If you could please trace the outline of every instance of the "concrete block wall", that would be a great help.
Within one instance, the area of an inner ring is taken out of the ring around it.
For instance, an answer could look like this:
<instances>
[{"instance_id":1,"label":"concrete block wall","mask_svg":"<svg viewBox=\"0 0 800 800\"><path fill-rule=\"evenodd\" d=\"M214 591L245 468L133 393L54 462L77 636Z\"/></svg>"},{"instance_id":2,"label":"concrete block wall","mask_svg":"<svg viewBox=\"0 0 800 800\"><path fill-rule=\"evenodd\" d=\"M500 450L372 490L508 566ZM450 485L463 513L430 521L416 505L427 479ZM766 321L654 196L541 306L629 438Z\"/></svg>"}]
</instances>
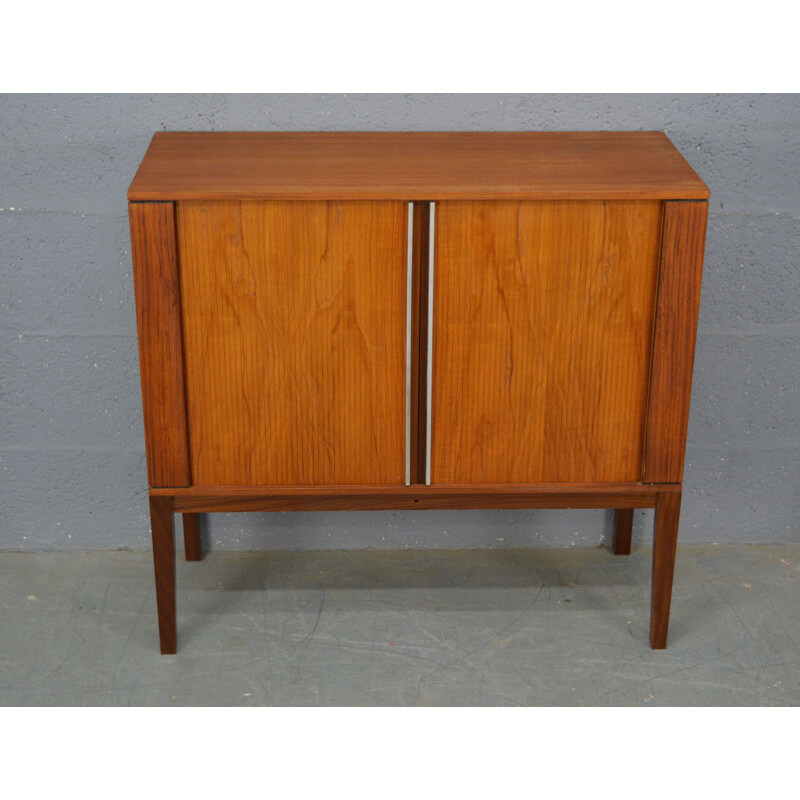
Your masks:
<instances>
[{"instance_id":1,"label":"concrete block wall","mask_svg":"<svg viewBox=\"0 0 800 800\"><path fill-rule=\"evenodd\" d=\"M126 201L126 189L155 130L664 130L711 188L710 215L686 469L681 542L800 542L800 103L799 95L481 95L0 95L0 550L149 549L142 421ZM598 546L610 537L611 513L602 511L462 511L215 515L203 522L206 546L233 549L408 548ZM634 542L650 542L652 512L637 512Z\"/></svg>"}]
</instances>

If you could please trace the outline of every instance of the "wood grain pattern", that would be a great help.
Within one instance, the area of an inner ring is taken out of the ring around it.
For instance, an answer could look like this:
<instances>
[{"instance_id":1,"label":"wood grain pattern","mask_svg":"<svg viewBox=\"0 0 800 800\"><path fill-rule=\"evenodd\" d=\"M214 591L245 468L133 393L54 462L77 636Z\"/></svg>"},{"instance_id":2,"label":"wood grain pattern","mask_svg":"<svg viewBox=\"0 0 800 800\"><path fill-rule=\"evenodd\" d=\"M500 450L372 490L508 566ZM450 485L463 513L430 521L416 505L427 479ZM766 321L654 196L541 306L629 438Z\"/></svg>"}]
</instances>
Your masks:
<instances>
[{"instance_id":1,"label":"wood grain pattern","mask_svg":"<svg viewBox=\"0 0 800 800\"><path fill-rule=\"evenodd\" d=\"M172 497L151 495L149 501L154 561L154 569L161 654L173 654L177 651L176 628L175 557L174 524L174 506Z\"/></svg>"},{"instance_id":2,"label":"wood grain pattern","mask_svg":"<svg viewBox=\"0 0 800 800\"><path fill-rule=\"evenodd\" d=\"M707 187L662 132L221 132L211 133L159 132L155 135L128 192L129 200L238 199L377 199L433 201L447 199L707 199Z\"/></svg>"},{"instance_id":3,"label":"wood grain pattern","mask_svg":"<svg viewBox=\"0 0 800 800\"><path fill-rule=\"evenodd\" d=\"M699 308L707 218L707 202L670 202L665 204L662 249L653 347L652 370L648 407L644 458L642 479L647 482L682 482Z\"/></svg>"},{"instance_id":4,"label":"wood grain pattern","mask_svg":"<svg viewBox=\"0 0 800 800\"><path fill-rule=\"evenodd\" d=\"M613 543L613 551L615 555L629 555L631 551L634 510L631 508L617 509L615 513L615 525Z\"/></svg>"},{"instance_id":5,"label":"wood grain pattern","mask_svg":"<svg viewBox=\"0 0 800 800\"><path fill-rule=\"evenodd\" d=\"M507 483L633 481L640 477L661 220L661 203L616 201L450 202L436 204L431 483Z\"/></svg>"},{"instance_id":6,"label":"wood grain pattern","mask_svg":"<svg viewBox=\"0 0 800 800\"><path fill-rule=\"evenodd\" d=\"M192 464L195 483L208 485L385 484L405 483L407 205L403 203L236 201L180 203L177 210L181 253Z\"/></svg>"},{"instance_id":7,"label":"wood grain pattern","mask_svg":"<svg viewBox=\"0 0 800 800\"><path fill-rule=\"evenodd\" d=\"M651 621L650 634L652 649L666 649L677 541L681 503L681 492L672 492L658 494L655 516L651 590Z\"/></svg>"},{"instance_id":8,"label":"wood grain pattern","mask_svg":"<svg viewBox=\"0 0 800 800\"><path fill-rule=\"evenodd\" d=\"M672 485L645 485L637 483L606 483L602 484L558 484L526 486L493 485L419 486L239 487L190 487L186 489L170 490L177 510L185 512L242 511L438 509L505 508L654 508L659 493L677 491Z\"/></svg>"},{"instance_id":9,"label":"wood grain pattern","mask_svg":"<svg viewBox=\"0 0 800 800\"><path fill-rule=\"evenodd\" d=\"M170 203L130 203L129 213L136 306L148 478L149 485L163 487L186 486L191 482L184 384L180 307L180 287L175 236L174 204Z\"/></svg>"}]
</instances>

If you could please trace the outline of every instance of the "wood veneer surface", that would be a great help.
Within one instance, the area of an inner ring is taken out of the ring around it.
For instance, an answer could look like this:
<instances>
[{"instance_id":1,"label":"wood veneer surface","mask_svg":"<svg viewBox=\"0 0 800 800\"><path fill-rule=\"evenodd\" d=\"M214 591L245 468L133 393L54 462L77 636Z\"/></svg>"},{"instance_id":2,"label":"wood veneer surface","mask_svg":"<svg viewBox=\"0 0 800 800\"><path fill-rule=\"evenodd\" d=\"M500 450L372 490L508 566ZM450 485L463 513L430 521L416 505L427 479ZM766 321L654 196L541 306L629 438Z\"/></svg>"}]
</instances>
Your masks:
<instances>
[{"instance_id":1,"label":"wood veneer surface","mask_svg":"<svg viewBox=\"0 0 800 800\"><path fill-rule=\"evenodd\" d=\"M708 188L662 132L162 132L155 134L127 194L131 201L242 198L353 199L435 200L444 199L557 199L623 198L638 199L707 199Z\"/></svg>"},{"instance_id":2,"label":"wood veneer surface","mask_svg":"<svg viewBox=\"0 0 800 800\"><path fill-rule=\"evenodd\" d=\"M666 202L665 206L662 250L653 349L653 361L648 410L643 478L647 482L682 482L685 450L688 427L694 357L696 343L708 206L707 202Z\"/></svg>"},{"instance_id":3,"label":"wood veneer surface","mask_svg":"<svg viewBox=\"0 0 800 800\"><path fill-rule=\"evenodd\" d=\"M524 483L634 481L640 479L663 203L656 201L474 201L437 203L434 272L432 433L431 482L437 484Z\"/></svg>"},{"instance_id":4,"label":"wood veneer surface","mask_svg":"<svg viewBox=\"0 0 800 800\"><path fill-rule=\"evenodd\" d=\"M149 485L159 487L177 487L190 485L191 480L185 398L180 308L180 284L173 203L137 203L130 206L129 213L135 291L148 479Z\"/></svg>"},{"instance_id":5,"label":"wood veneer surface","mask_svg":"<svg viewBox=\"0 0 800 800\"><path fill-rule=\"evenodd\" d=\"M581 508L653 508L659 493L677 491L679 487L671 485L628 483L572 484L525 485L374 486L214 487L200 486L171 490L152 490L152 494L173 497L176 510L185 512L262 510L283 511L293 510L414 509Z\"/></svg>"},{"instance_id":6,"label":"wood veneer surface","mask_svg":"<svg viewBox=\"0 0 800 800\"><path fill-rule=\"evenodd\" d=\"M209 485L262 485L388 484L405 483L406 365L406 271L407 205L399 202L356 203L230 201L178 203L191 452L194 483Z\"/></svg>"}]
</instances>

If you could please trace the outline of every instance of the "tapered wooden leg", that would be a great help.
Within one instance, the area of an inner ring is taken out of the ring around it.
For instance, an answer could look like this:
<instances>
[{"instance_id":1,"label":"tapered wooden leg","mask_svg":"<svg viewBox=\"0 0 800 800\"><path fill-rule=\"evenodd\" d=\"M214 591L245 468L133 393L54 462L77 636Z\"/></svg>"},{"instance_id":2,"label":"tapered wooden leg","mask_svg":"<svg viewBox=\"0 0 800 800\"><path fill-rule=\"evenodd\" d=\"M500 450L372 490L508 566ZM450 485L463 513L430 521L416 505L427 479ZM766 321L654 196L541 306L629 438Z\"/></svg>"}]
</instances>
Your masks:
<instances>
[{"instance_id":1,"label":"tapered wooden leg","mask_svg":"<svg viewBox=\"0 0 800 800\"><path fill-rule=\"evenodd\" d=\"M182 513L183 523L184 541L185 557L186 561L200 561L202 557L200 542L199 521L199 514L195 513Z\"/></svg>"},{"instance_id":2,"label":"tapered wooden leg","mask_svg":"<svg viewBox=\"0 0 800 800\"><path fill-rule=\"evenodd\" d=\"M613 552L617 555L630 555L631 549L634 509L617 509L615 512L615 526L613 544Z\"/></svg>"},{"instance_id":3,"label":"tapered wooden leg","mask_svg":"<svg viewBox=\"0 0 800 800\"><path fill-rule=\"evenodd\" d=\"M651 625L650 634L652 649L666 649L675 559L681 502L681 492L671 492L658 494L655 516L651 595Z\"/></svg>"},{"instance_id":4,"label":"tapered wooden leg","mask_svg":"<svg viewBox=\"0 0 800 800\"><path fill-rule=\"evenodd\" d=\"M176 609L175 586L175 551L173 509L173 501L172 497L150 496L150 511L152 534L160 645L162 654L176 654Z\"/></svg>"}]
</instances>

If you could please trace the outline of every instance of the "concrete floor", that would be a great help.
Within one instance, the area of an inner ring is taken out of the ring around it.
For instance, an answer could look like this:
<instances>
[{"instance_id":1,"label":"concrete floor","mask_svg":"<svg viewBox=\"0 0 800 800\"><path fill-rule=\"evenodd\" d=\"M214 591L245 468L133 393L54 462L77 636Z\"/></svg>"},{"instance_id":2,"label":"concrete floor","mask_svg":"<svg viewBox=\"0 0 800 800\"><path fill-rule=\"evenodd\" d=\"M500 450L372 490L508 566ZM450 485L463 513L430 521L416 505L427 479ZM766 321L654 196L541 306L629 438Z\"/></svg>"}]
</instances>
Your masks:
<instances>
[{"instance_id":1,"label":"concrete floor","mask_svg":"<svg viewBox=\"0 0 800 800\"><path fill-rule=\"evenodd\" d=\"M450 705L649 706L797 705L800 698L800 545L679 547L668 650L652 651L648 645L650 549L641 548L628 557L615 557L606 550L408 551L209 553L201 563L178 563L178 656L159 655L151 559L147 553L123 552L0 554L0 706L228 706L247 705L312 706Z\"/></svg>"}]
</instances>

